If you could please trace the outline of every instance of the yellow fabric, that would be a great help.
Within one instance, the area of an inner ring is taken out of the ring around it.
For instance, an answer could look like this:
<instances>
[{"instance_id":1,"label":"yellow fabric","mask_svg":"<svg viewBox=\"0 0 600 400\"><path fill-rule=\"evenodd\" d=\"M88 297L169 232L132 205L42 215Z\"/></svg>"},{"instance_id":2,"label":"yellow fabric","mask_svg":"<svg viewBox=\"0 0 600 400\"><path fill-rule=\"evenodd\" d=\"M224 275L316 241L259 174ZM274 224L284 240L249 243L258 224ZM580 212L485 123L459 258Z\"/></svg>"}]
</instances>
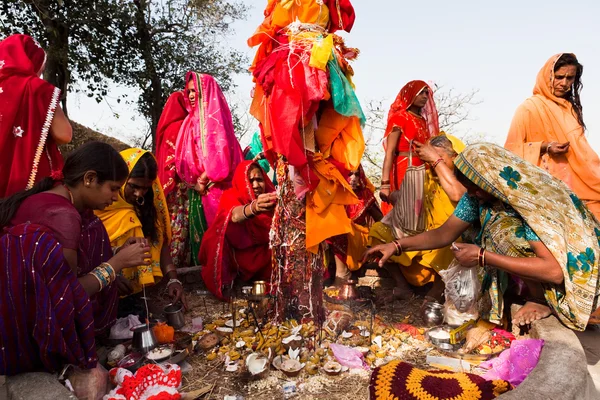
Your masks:
<instances>
[{"instance_id":1,"label":"yellow fabric","mask_svg":"<svg viewBox=\"0 0 600 400\"><path fill-rule=\"evenodd\" d=\"M346 265L350 271L357 271L362 265L361 260L369 241L369 228L352 222L351 225L352 231L347 234L348 241L348 245L346 257Z\"/></svg>"},{"instance_id":2,"label":"yellow fabric","mask_svg":"<svg viewBox=\"0 0 600 400\"><path fill-rule=\"evenodd\" d=\"M554 65L562 54L557 54L550 58L538 74L532 97L528 98L517 110L513 119L506 142L504 147L517 155L533 164L543 168L555 177L565 182L590 209L596 217L600 219L600 159L588 142L582 127L577 120L571 104L567 100L554 96L552 89L552 81L554 77ZM570 149L565 155L557 156L550 156L546 154L541 155L541 146L543 141L561 143L570 142Z\"/></svg>"},{"instance_id":3,"label":"yellow fabric","mask_svg":"<svg viewBox=\"0 0 600 400\"><path fill-rule=\"evenodd\" d=\"M404 253L399 256L392 256L390 259L391 262L403 265L400 269L409 284L416 286L422 286L435 280L435 271L427 266L423 265L426 261L417 257L435 252L432 251L428 252L408 252ZM371 228L369 232L369 246L372 247L378 245L392 242L395 238L391 227L381 222L376 222Z\"/></svg>"},{"instance_id":4,"label":"yellow fabric","mask_svg":"<svg viewBox=\"0 0 600 400\"><path fill-rule=\"evenodd\" d=\"M332 157L338 162L342 163L347 170L352 171L357 170L360 165L361 160L365 147L365 143L359 118L354 116L350 117L343 116L335 111L332 105L328 105L324 110L319 121L318 129L315 132L315 139L324 158Z\"/></svg>"},{"instance_id":5,"label":"yellow fabric","mask_svg":"<svg viewBox=\"0 0 600 400\"><path fill-rule=\"evenodd\" d=\"M315 0L285 0L274 6L271 24L276 27L283 28L296 21L308 24L315 24L325 28L328 26L330 17L328 7L323 4L319 5Z\"/></svg>"},{"instance_id":6,"label":"yellow fabric","mask_svg":"<svg viewBox=\"0 0 600 400\"><path fill-rule=\"evenodd\" d=\"M332 35L329 35L324 38L320 38L315 41L311 50L311 57L309 63L310 66L316 68L326 71L327 64L332 55L333 48L334 44Z\"/></svg>"},{"instance_id":7,"label":"yellow fabric","mask_svg":"<svg viewBox=\"0 0 600 400\"><path fill-rule=\"evenodd\" d=\"M142 285L152 285L159 282L163 275L160 264L160 257L163 244L171 242L171 226L165 197L158 177L153 183L152 188L154 196L154 203L158 216L158 241L151 243L151 265L125 269L121 272L123 276L130 280L134 289L134 294L142 291ZM103 223L107 231L113 247L123 245L130 237L144 237L142 226L133 206L123 198L123 187L118 200L110 206L101 211L94 211ZM147 151L135 148L125 150L120 153L127 163L130 173L138 161Z\"/></svg>"},{"instance_id":8,"label":"yellow fabric","mask_svg":"<svg viewBox=\"0 0 600 400\"><path fill-rule=\"evenodd\" d=\"M351 221L346 212L345 205L354 204L359 201L346 180L336 167L324 159L321 154L315 153L313 160L313 170L320 180L315 190L307 194L306 217L306 246L309 251L316 253L320 243L331 237L352 232Z\"/></svg>"},{"instance_id":9,"label":"yellow fabric","mask_svg":"<svg viewBox=\"0 0 600 400\"><path fill-rule=\"evenodd\" d=\"M438 272L447 268L455 257L449 246L441 249L426 251L408 252L396 257L392 257L392 261L403 265L401 269L408 282L415 286L421 286L434 280L434 275L432 270ZM424 196L425 230L433 230L444 224L453 213L456 205L451 202L436 176L434 176L429 169L426 173ZM370 234L370 246L382 243L388 243L396 239L393 235L391 228L383 223L377 223L372 228ZM449 134L443 133L452 143L454 149L457 153L461 153L465 147L464 143L454 136Z\"/></svg>"}]
</instances>

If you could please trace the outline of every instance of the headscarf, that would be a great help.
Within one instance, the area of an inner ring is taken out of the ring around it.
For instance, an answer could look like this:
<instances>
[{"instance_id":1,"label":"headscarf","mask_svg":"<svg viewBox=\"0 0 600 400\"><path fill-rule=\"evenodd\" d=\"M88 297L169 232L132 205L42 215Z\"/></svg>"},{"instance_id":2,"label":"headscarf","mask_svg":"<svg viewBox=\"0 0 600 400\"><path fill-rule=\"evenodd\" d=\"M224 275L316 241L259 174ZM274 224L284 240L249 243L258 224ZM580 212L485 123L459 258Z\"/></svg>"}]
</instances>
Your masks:
<instances>
[{"instance_id":1,"label":"headscarf","mask_svg":"<svg viewBox=\"0 0 600 400\"><path fill-rule=\"evenodd\" d=\"M178 91L171 94L166 103L162 113L157 127L156 138L156 157L158 168L158 176L163 186L163 190L166 196L174 189L176 182L175 153L177 139L183 122L188 114L186 107L184 91Z\"/></svg>"},{"instance_id":2,"label":"headscarf","mask_svg":"<svg viewBox=\"0 0 600 400\"><path fill-rule=\"evenodd\" d=\"M61 93L59 89L40 78L46 58L45 52L35 40L27 35L15 34L0 42L0 148L3 154L0 160L0 198L8 196L22 190L30 188L38 181L51 174L51 170L62 170L63 160L57 145L49 135L50 128Z\"/></svg>"},{"instance_id":3,"label":"headscarf","mask_svg":"<svg viewBox=\"0 0 600 400\"><path fill-rule=\"evenodd\" d=\"M427 123L428 132L430 137L437 136L439 132L439 126L438 115L433 96L433 91L429 85L425 82L420 80L414 80L407 83L400 91L390 108L388 116L388 121L384 137L387 137L391 132L394 126L399 125L397 121L406 119L406 115L410 107L413 103L415 99L425 88L429 89L429 98L426 104L421 111L421 115Z\"/></svg>"},{"instance_id":4,"label":"headscarf","mask_svg":"<svg viewBox=\"0 0 600 400\"><path fill-rule=\"evenodd\" d=\"M209 291L219 298L223 298L222 288L231 285L238 274L247 279L271 262L271 253L268 248L269 240L269 233L274 211L261 213L240 223L231 223L232 212L235 207L249 204L256 199L249 176L252 169L259 168L262 173L265 186L265 193L275 192L275 187L266 174L255 161L243 161L237 167L234 175L232 187L223 193L215 220L204 235L199 256L199 262L203 265L202 274L203 279ZM242 249L237 246L243 241L242 237L237 243L232 243L226 239L227 231L233 227L240 230L236 232L252 241L252 245ZM235 254L236 250L242 250L244 254ZM235 256L231 257L232 252Z\"/></svg>"},{"instance_id":5,"label":"headscarf","mask_svg":"<svg viewBox=\"0 0 600 400\"><path fill-rule=\"evenodd\" d=\"M542 167L555 177L565 182L581 199L591 203L590 208L600 217L600 159L591 147L588 142L571 104L568 100L556 96L552 93L555 64L564 53L554 55L548 60L537 75L536 82L533 92L534 96L530 97L517 109L510 128L505 147L517 155L534 164ZM543 141L561 143L570 142L570 149L565 155L555 156L541 155L541 145Z\"/></svg>"},{"instance_id":6,"label":"headscarf","mask_svg":"<svg viewBox=\"0 0 600 400\"><path fill-rule=\"evenodd\" d=\"M125 277L132 281L134 288L134 293L140 291L143 285L151 285L159 281L162 277L162 272L160 266L160 257L162 248L165 243L169 244L171 240L171 225L164 193L161 186L160 180L157 176L152 185L154 204L158 218L157 225L157 240L151 243L151 265L124 269L122 272ZM118 200L104 209L95 212L103 223L108 233L112 247L121 246L131 237L144 237L141 222L136 212L135 206L124 199L124 185L119 194ZM138 148L130 148L120 153L126 162L131 174L140 158L149 152Z\"/></svg>"},{"instance_id":7,"label":"headscarf","mask_svg":"<svg viewBox=\"0 0 600 400\"><path fill-rule=\"evenodd\" d=\"M333 33L339 30L343 30L349 33L353 26L356 18L353 6L349 0L324 0L324 4L329 8L330 16L330 23L329 32Z\"/></svg>"},{"instance_id":8,"label":"headscarf","mask_svg":"<svg viewBox=\"0 0 600 400\"><path fill-rule=\"evenodd\" d=\"M535 232L560 265L564 275L564 289L559 285L544 284L546 300L562 322L571 329L584 330L599 295L598 281L598 258L600 254L600 225L592 213L566 185L543 170L495 144L484 143L468 146L455 158L455 165L466 177L479 187L512 207Z\"/></svg>"},{"instance_id":9,"label":"headscarf","mask_svg":"<svg viewBox=\"0 0 600 400\"><path fill-rule=\"evenodd\" d=\"M243 160L242 151L234 133L232 118L228 104L216 80L212 76L189 71L186 76L186 83L192 80L199 96L193 110L187 95L185 99L186 109L188 113L182 125L177 139L175 155L175 163L178 175L188 184L195 185L199 177L206 171L209 180L213 182L229 181L238 164Z\"/></svg>"}]
</instances>

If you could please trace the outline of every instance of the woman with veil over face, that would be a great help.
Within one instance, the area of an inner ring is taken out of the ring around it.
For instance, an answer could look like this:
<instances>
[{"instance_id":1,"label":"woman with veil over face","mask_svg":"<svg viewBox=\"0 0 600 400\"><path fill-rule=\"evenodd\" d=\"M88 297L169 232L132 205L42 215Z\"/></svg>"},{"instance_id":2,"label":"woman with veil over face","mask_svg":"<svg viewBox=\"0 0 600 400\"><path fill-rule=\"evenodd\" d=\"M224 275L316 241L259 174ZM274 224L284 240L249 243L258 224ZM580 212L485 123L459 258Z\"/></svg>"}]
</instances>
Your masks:
<instances>
[{"instance_id":1,"label":"woman with veil over face","mask_svg":"<svg viewBox=\"0 0 600 400\"><path fill-rule=\"evenodd\" d=\"M218 84L212 76L191 71L186 74L186 87L184 91L172 94L165 107L157 131L157 159L159 170L159 175L167 200L172 227L171 253L176 267L192 264L197 265L197 257L203 235L215 218L222 192L231 186L232 177L236 167L243 159L242 151L235 135L230 109Z\"/></svg>"}]
</instances>

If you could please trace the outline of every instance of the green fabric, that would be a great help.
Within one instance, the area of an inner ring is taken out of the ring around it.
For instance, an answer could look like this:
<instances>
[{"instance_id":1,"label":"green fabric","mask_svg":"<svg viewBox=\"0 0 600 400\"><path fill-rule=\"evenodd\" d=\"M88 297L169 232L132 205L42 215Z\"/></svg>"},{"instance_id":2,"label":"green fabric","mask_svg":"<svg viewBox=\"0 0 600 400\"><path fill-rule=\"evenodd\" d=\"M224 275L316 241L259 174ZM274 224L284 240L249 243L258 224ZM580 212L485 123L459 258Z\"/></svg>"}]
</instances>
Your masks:
<instances>
[{"instance_id":1,"label":"green fabric","mask_svg":"<svg viewBox=\"0 0 600 400\"><path fill-rule=\"evenodd\" d=\"M366 119L354 90L349 81L343 73L338 64L337 59L334 57L328 61L328 65L330 80L330 86L331 96L335 110L340 114L347 117L355 116L359 118L362 127L364 127Z\"/></svg>"},{"instance_id":2,"label":"green fabric","mask_svg":"<svg viewBox=\"0 0 600 400\"><path fill-rule=\"evenodd\" d=\"M482 143L469 146L455 158L455 165L465 176L479 187L500 200L481 212L483 247L493 252L514 257L531 257L535 256L526 238L528 225L552 254L562 268L564 279L563 284L542 283L548 304L563 324L572 329L584 330L591 314L597 307L598 296L600 292L598 261L600 254L600 226L598 221L578 197L560 180L552 176L546 171L518 157L509 151L493 144ZM502 280L498 279L496 287L499 293L503 289Z\"/></svg>"},{"instance_id":3,"label":"green fabric","mask_svg":"<svg viewBox=\"0 0 600 400\"><path fill-rule=\"evenodd\" d=\"M203 236L207 229L207 224L204 213L201 196L194 190L189 190L189 213L190 235L190 248L192 265L196 266L199 265L198 256Z\"/></svg>"}]
</instances>

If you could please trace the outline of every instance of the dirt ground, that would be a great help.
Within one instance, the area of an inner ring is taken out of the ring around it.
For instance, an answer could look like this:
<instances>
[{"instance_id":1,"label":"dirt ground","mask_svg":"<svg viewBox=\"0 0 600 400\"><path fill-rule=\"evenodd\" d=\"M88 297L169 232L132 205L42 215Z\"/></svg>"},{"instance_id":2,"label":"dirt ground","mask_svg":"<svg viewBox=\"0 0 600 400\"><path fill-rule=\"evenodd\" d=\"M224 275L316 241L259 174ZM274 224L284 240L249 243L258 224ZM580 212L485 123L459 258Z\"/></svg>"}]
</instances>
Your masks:
<instances>
[{"instance_id":1,"label":"dirt ground","mask_svg":"<svg viewBox=\"0 0 600 400\"><path fill-rule=\"evenodd\" d=\"M367 399L370 376L370 370L350 370L335 376L326 375L323 371L311 376L303 371L298 377L290 378L279 371L272 368L259 379L252 379L249 373L242 368L236 372L225 372L225 361L222 356L208 362L205 352L191 354L186 361L191 365L191 371L184 374L181 392L188 393L204 388L209 391L197 399L217 399L222 400L228 395L246 399L284 399L283 385L291 381L296 383L296 399L326 399L331 400L354 399ZM410 324L419 329L423 326L420 315L420 307L424 299L418 295L407 301L391 301L391 289L377 277L360 278L359 285L373 286L376 296L376 318L379 323L388 326L401 322ZM186 292L189 309L186 315L186 328L191 327L192 318L202 317L205 327L214 321L231 318L231 303L220 302L209 294L201 287L201 283L187 284ZM410 337L402 346L402 359L419 367L427 367L425 359L428 354L437 354L436 350L423 340ZM156 313L169 302L162 287L157 287L145 294L150 300L150 313ZM369 319L370 311L356 310L356 318L365 321ZM235 306L237 310L244 308L244 300L238 300Z\"/></svg>"}]
</instances>

